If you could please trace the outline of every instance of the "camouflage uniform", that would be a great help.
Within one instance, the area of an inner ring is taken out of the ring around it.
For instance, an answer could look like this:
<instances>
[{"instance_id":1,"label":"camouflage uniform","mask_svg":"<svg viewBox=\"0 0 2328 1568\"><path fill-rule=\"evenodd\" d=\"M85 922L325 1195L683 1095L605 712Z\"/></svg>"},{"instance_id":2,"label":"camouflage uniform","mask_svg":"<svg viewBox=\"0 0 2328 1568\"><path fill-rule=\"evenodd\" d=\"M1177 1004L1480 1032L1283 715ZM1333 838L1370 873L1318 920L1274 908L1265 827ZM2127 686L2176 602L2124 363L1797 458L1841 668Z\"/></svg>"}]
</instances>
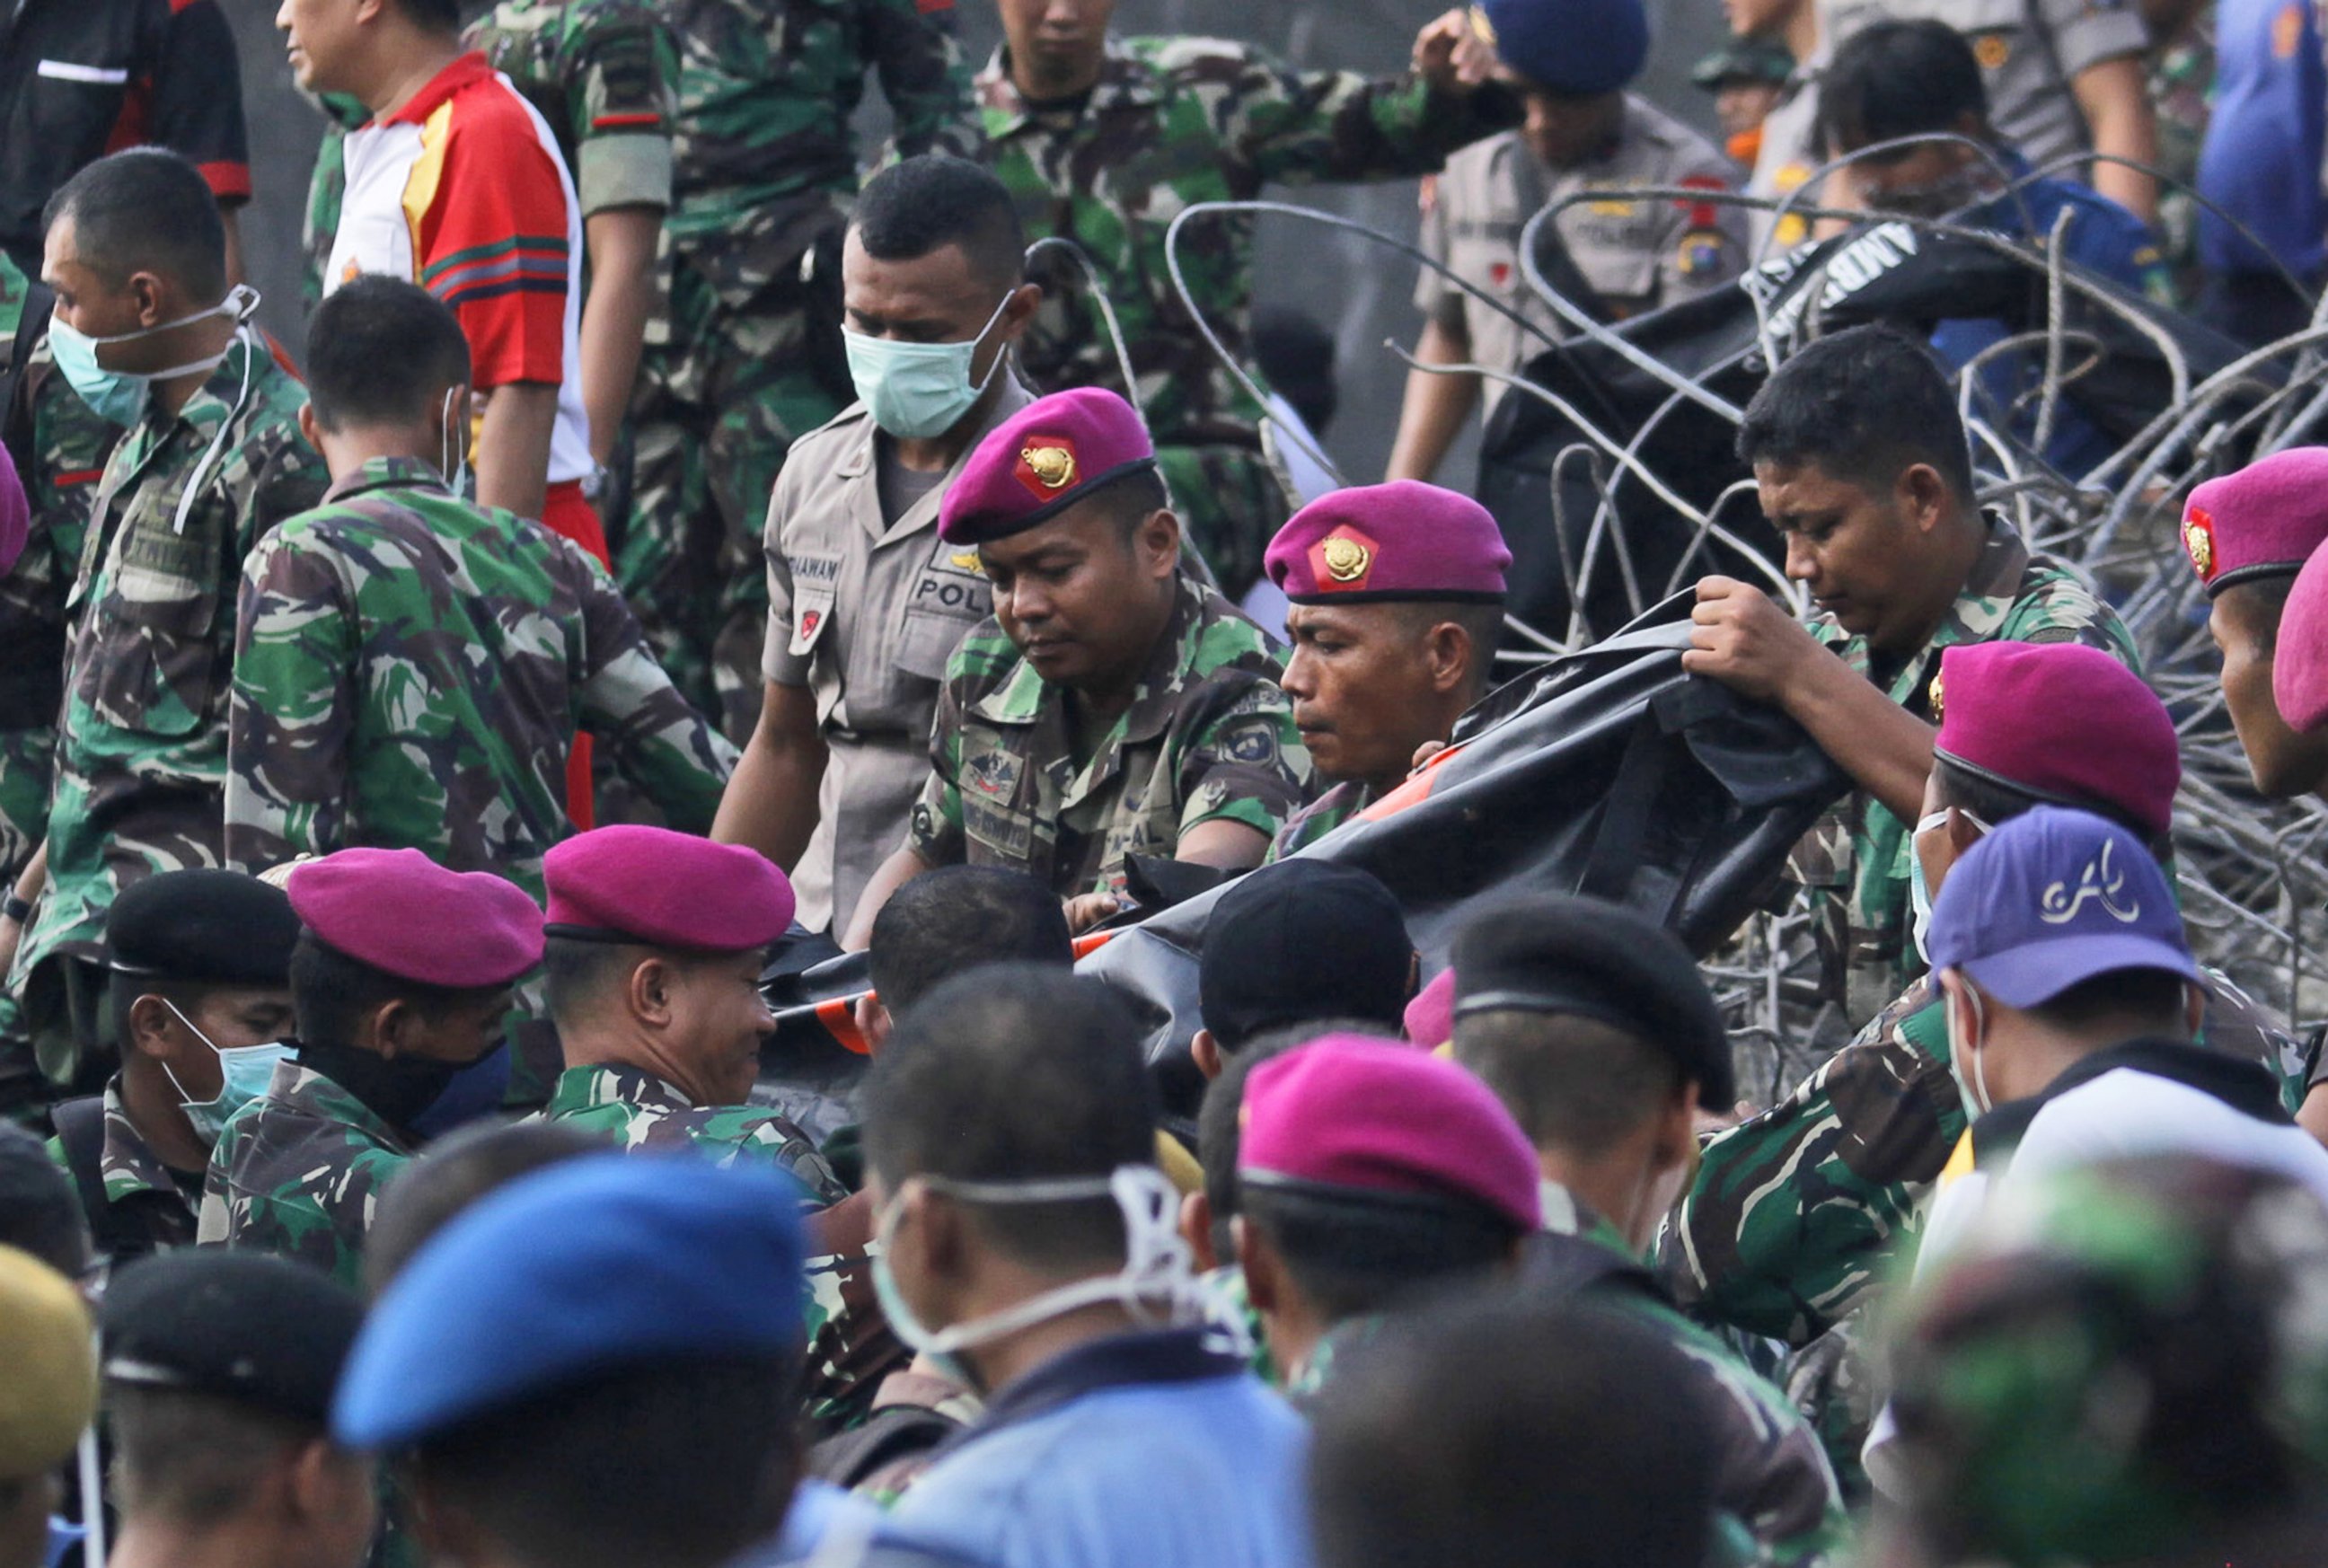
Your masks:
<instances>
[{"instance_id":1,"label":"camouflage uniform","mask_svg":"<svg viewBox=\"0 0 2328 1568\"><path fill-rule=\"evenodd\" d=\"M505 511L486 511L450 495L434 467L410 459L373 459L333 486L321 509L289 521L262 542L244 568L229 732L226 847L228 863L256 872L296 856L356 845L420 849L451 869L493 870L541 897L540 857L573 830L564 804L568 746L577 728L588 733L681 831L707 832L735 753L680 696L647 651L636 622L602 568L576 545Z\"/></svg>"},{"instance_id":2,"label":"camouflage uniform","mask_svg":"<svg viewBox=\"0 0 2328 1568\"><path fill-rule=\"evenodd\" d=\"M1305 796L1311 775L1266 636L1216 593L1184 575L1178 577L1175 606L1126 710L1081 762L1071 741L1066 693L1044 682L991 617L970 633L950 661L931 739L933 774L914 810L907 844L932 866L967 861L1028 871L1063 896L1123 889L1127 856L1172 857L1179 836L1206 821L1240 822L1268 836Z\"/></svg>"},{"instance_id":3,"label":"camouflage uniform","mask_svg":"<svg viewBox=\"0 0 2328 1568\"><path fill-rule=\"evenodd\" d=\"M1290 817L1278 831L1266 857L1271 863L1298 853L1333 832L1373 804L1370 788L1361 781L1348 780L1336 784Z\"/></svg>"},{"instance_id":4,"label":"camouflage uniform","mask_svg":"<svg viewBox=\"0 0 2328 1568\"><path fill-rule=\"evenodd\" d=\"M154 1151L128 1117L117 1074L102 1093L103 1132L99 1174L103 1187L106 1213L86 1216L100 1251L113 1261L193 1244L195 1238L200 1183L183 1181ZM74 1174L61 1137L49 1140L48 1154L60 1169ZM134 1237L140 1245L108 1244L108 1238Z\"/></svg>"},{"instance_id":5,"label":"camouflage uniform","mask_svg":"<svg viewBox=\"0 0 2328 1568\"><path fill-rule=\"evenodd\" d=\"M325 1271L353 1289L361 1286L361 1253L380 1192L416 1153L386 1122L332 1079L294 1059L278 1063L267 1094L238 1112L227 1123L213 1151L199 1216L197 1241L266 1250Z\"/></svg>"},{"instance_id":6,"label":"camouflage uniform","mask_svg":"<svg viewBox=\"0 0 2328 1568\"><path fill-rule=\"evenodd\" d=\"M570 1067L559 1076L540 1117L607 1135L625 1151L666 1152L691 1148L712 1155L723 1166L741 1160L771 1162L796 1178L818 1206L839 1202L849 1193L806 1133L776 1112L751 1106L697 1106L669 1084L639 1068L617 1064Z\"/></svg>"},{"instance_id":7,"label":"camouflage uniform","mask_svg":"<svg viewBox=\"0 0 2328 1568\"><path fill-rule=\"evenodd\" d=\"M239 333L225 359L174 418L151 405L112 452L96 496L67 610L78 618L71 631L47 840L49 883L23 936L10 984L22 1000L44 1071L61 1081L98 1041L93 972L68 969L100 958L105 917L119 888L153 872L217 865L222 860L227 706L235 626L235 587L243 559L277 523L317 503L329 475L296 426L304 391L249 330Z\"/></svg>"},{"instance_id":8,"label":"camouflage uniform","mask_svg":"<svg viewBox=\"0 0 2328 1568\"><path fill-rule=\"evenodd\" d=\"M1751 1368L1725 1342L1648 1291L1611 1289L1604 1292L1609 1302L1668 1336L1723 1396L1716 1432L1719 1460L1716 1506L1743 1525L1757 1543L1756 1562L1798 1566L1841 1560L1851 1542L1851 1527L1818 1436L1784 1394ZM1544 1183L1545 1232L1604 1246L1629 1262L1638 1262L1629 1244L1612 1224L1556 1183Z\"/></svg>"},{"instance_id":9,"label":"camouflage uniform","mask_svg":"<svg viewBox=\"0 0 2328 1568\"><path fill-rule=\"evenodd\" d=\"M1706 1143L1697 1173L1661 1238L1663 1272L1683 1303L1698 1317L1799 1347L1789 1387L1798 1387L1848 1492L1862 1489L1859 1454L1872 1412L1866 1395L1871 1379L1859 1356L1860 1321L1882 1285L1912 1264L1933 1188L1968 1123L1950 1066L1944 1008L1929 975L1919 980L1782 1102ZM2304 1043L2275 1025L2224 975L2206 971L2204 1041L2227 1054L2262 1062L2281 1081L2283 1103L2292 1113L2305 1093Z\"/></svg>"},{"instance_id":10,"label":"camouflage uniform","mask_svg":"<svg viewBox=\"0 0 2328 1568\"><path fill-rule=\"evenodd\" d=\"M1865 792L1855 792L1827 814L1795 849L1791 872L1812 894L1823 996L1841 1005L1854 1028L1862 1026L1922 971L1922 965L1907 936L1910 871L1908 826ZM1958 596L1927 643L1908 656L1873 654L1864 640L1846 633L1831 614L1808 624L1814 637L1919 718L1929 719L1929 692L1944 647L1981 642L2079 643L2101 649L2138 670L2138 655L2124 625L2072 567L2049 557L2033 556L2009 523L1992 517L1988 538Z\"/></svg>"},{"instance_id":11,"label":"camouflage uniform","mask_svg":"<svg viewBox=\"0 0 2328 1568\"><path fill-rule=\"evenodd\" d=\"M662 660L690 697L742 740L759 714L766 596L761 571L760 523L791 441L834 418L852 398L839 356L839 279L831 243L859 176L850 121L872 71L895 117L894 154L978 152L967 66L953 33L952 0L681 0L669 12L681 61L675 202L664 235L668 287L663 309L650 324L631 424L634 440L630 519L610 536L617 574Z\"/></svg>"},{"instance_id":12,"label":"camouflage uniform","mask_svg":"<svg viewBox=\"0 0 2328 1568\"><path fill-rule=\"evenodd\" d=\"M2193 196L2200 153L2210 119L2210 97L2216 71L2213 7L2210 5L2173 40L2154 48L2146 63L2148 94L2156 109L2158 168L2174 183L2160 187L2156 228L2161 238L2160 249L2169 282L2171 302L2186 310L2195 304L2202 283L2198 251L2198 204Z\"/></svg>"},{"instance_id":13,"label":"camouflage uniform","mask_svg":"<svg viewBox=\"0 0 2328 1568\"><path fill-rule=\"evenodd\" d=\"M1214 359L1171 284L1163 240L1173 217L1197 202L1256 198L1265 184L1395 178L1435 172L1452 151L1516 122L1516 105L1501 90L1443 96L1413 75L1374 80L1354 72L1295 70L1245 44L1193 37L1110 41L1097 83L1080 107L1036 108L1018 92L1000 50L977 81L993 165L1013 193L1029 236L1070 239L1088 254L1118 315L1139 387L1126 390L1098 305L1071 262L1044 268L1046 304L1019 347L1022 365L1042 392L1095 384L1124 393L1141 407L1176 506L1206 559L1233 596L1258 577L1264 545L1288 516L1291 500L1262 447L1262 409ZM1248 365L1253 220L1246 214L1193 224L1178 250L1192 298L1229 353Z\"/></svg>"},{"instance_id":14,"label":"camouflage uniform","mask_svg":"<svg viewBox=\"0 0 2328 1568\"><path fill-rule=\"evenodd\" d=\"M120 429L98 417L53 368L44 332L27 360L19 406L30 411L29 450L12 450L31 506L31 533L21 558L0 583L0 642L6 675L0 679L0 878L13 883L44 837L66 634L65 602L86 530L88 499ZM13 357L30 301L27 279L5 253L0 253L0 364Z\"/></svg>"},{"instance_id":15,"label":"camouflage uniform","mask_svg":"<svg viewBox=\"0 0 2328 1568\"><path fill-rule=\"evenodd\" d=\"M464 46L479 51L545 117L573 177L583 217L616 206L671 206L679 64L673 40L654 8L642 0L503 0L465 32ZM310 311L322 298L323 274L333 245L344 189L343 136L369 117L360 101L332 94L317 101L327 120L311 184L302 230L305 303Z\"/></svg>"}]
</instances>

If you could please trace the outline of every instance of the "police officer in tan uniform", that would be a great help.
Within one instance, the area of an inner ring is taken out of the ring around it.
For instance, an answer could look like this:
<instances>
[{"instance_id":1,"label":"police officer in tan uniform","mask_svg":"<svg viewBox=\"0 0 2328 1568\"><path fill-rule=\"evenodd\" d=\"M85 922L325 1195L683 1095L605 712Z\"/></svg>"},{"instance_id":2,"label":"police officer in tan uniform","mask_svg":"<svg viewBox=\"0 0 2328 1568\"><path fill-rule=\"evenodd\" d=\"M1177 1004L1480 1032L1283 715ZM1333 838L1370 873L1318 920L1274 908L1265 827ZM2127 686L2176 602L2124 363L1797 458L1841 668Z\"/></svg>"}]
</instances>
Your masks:
<instances>
[{"instance_id":1,"label":"police officer in tan uniform","mask_svg":"<svg viewBox=\"0 0 2328 1568\"><path fill-rule=\"evenodd\" d=\"M795 445L775 484L765 532L770 596L763 712L718 812L714 838L754 847L793 872L803 925L843 931L868 877L900 840L929 770L928 738L949 655L992 608L976 551L939 540L939 501L982 436L1032 399L1013 375L1009 353L1041 297L1023 278L1023 234L1007 191L990 173L961 160L923 156L892 166L866 186L851 221L843 256L846 345L859 401Z\"/></svg>"},{"instance_id":2,"label":"police officer in tan uniform","mask_svg":"<svg viewBox=\"0 0 2328 1568\"><path fill-rule=\"evenodd\" d=\"M1608 191L1565 207L1554 221L1562 245L1586 296L1576 302L1612 322L1640 315L1729 283L1745 264L1747 223L1734 204L1627 197L1625 186L1700 187L1713 196L1734 189L1734 171L1722 151L1699 134L1623 89L1646 60L1648 30L1639 0L1488 0L1474 12L1493 33L1499 61L1527 104L1525 125L1463 149L1450 158L1423 218L1422 248L1464 279L1557 336L1572 330L1526 284L1518 248L1524 225L1546 205L1581 192ZM1427 268L1415 296L1427 319L1416 357L1429 365L1475 364L1516 372L1544 343ZM1484 390L1490 415L1505 388L1481 375L1421 370L1411 372L1387 477L1429 481Z\"/></svg>"}]
</instances>

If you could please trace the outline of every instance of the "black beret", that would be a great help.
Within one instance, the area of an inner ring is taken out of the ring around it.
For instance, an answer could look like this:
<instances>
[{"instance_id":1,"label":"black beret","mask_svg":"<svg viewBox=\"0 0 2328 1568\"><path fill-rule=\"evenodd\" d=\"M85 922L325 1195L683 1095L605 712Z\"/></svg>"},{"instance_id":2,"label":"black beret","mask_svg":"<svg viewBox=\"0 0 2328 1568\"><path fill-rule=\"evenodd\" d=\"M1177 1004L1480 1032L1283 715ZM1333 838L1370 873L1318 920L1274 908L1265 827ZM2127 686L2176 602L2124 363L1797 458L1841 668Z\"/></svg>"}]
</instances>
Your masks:
<instances>
[{"instance_id":1,"label":"black beret","mask_svg":"<svg viewBox=\"0 0 2328 1568\"><path fill-rule=\"evenodd\" d=\"M164 872L141 879L122 891L112 905L106 925L107 966L125 973L224 984L286 985L289 957L301 926L285 891L258 878L235 871L205 869Z\"/></svg>"},{"instance_id":2,"label":"black beret","mask_svg":"<svg viewBox=\"0 0 2328 1568\"><path fill-rule=\"evenodd\" d=\"M1500 904L1468 924L1454 944L1451 962L1457 975L1455 1018L1489 1010L1516 1010L1588 1017L1635 1036L1669 1054L1685 1077L1696 1081L1700 1105L1726 1112L1736 1099L1729 1039L1710 991L1689 953L1671 933L1627 907L1583 897L1535 897Z\"/></svg>"},{"instance_id":3,"label":"black beret","mask_svg":"<svg viewBox=\"0 0 2328 1568\"><path fill-rule=\"evenodd\" d=\"M101 1313L102 1371L113 1382L208 1394L318 1424L326 1425L333 1390L362 1318L362 1304L352 1291L321 1272L272 1255L203 1247L158 1253L120 1271L108 1284Z\"/></svg>"},{"instance_id":4,"label":"black beret","mask_svg":"<svg viewBox=\"0 0 2328 1568\"><path fill-rule=\"evenodd\" d=\"M1198 957L1199 1009L1204 1026L1226 1050L1233 1051L1257 1034L1279 1026L1314 1020L1347 1019L1378 1023L1395 1037L1413 986L1414 952L1397 898L1379 878L1357 868L1300 856L1248 874L1222 895L1211 912Z\"/></svg>"}]
</instances>

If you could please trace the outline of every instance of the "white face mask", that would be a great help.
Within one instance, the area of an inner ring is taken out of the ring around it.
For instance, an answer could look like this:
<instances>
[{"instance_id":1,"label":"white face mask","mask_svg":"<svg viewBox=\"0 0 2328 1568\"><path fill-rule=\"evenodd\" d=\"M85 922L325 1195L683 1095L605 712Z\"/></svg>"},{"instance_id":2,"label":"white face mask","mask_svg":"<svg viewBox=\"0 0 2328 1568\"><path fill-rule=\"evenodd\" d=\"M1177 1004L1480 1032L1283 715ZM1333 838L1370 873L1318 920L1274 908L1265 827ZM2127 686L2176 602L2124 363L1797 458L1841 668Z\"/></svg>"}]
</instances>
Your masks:
<instances>
[{"instance_id":1,"label":"white face mask","mask_svg":"<svg viewBox=\"0 0 2328 1568\"><path fill-rule=\"evenodd\" d=\"M1995 1103L1985 1082L1985 1019L1978 993L1967 985L1961 990L1961 1001L1957 993L1948 993L1945 1006L1951 1056L1951 1075L1956 1083L1968 1119L1975 1122L1993 1109ZM1971 1015L1971 1034L1962 1028L1962 1013L1968 1009Z\"/></svg>"},{"instance_id":2,"label":"white face mask","mask_svg":"<svg viewBox=\"0 0 2328 1568\"><path fill-rule=\"evenodd\" d=\"M1123 1216L1127 1257L1122 1271L1048 1290L994 1314L932 1330L921 1322L897 1286L889 1262L892 1232L902 1211L906 1185L902 1184L877 1217L871 1270L876 1293L893 1330L907 1347L934 1362L950 1376L973 1388L980 1385L960 1353L1094 1303L1116 1302L1143 1325L1164 1326L1191 1321L1203 1314L1204 1296L1193 1274L1192 1255L1176 1224L1179 1204L1178 1192L1154 1167L1127 1165L1107 1176L1012 1181L960 1181L929 1176L910 1178L933 1191L972 1204L1037 1204L1112 1197Z\"/></svg>"},{"instance_id":3,"label":"white face mask","mask_svg":"<svg viewBox=\"0 0 2328 1568\"><path fill-rule=\"evenodd\" d=\"M1985 834L1991 831L1988 824L1963 808L1946 808L1920 818L1911 834L1909 845L1911 874L1910 897L1912 920L1911 934L1916 951L1929 964L1928 941L1935 893L1930 887L1917 844L1924 836L1945 827L1951 809Z\"/></svg>"}]
</instances>

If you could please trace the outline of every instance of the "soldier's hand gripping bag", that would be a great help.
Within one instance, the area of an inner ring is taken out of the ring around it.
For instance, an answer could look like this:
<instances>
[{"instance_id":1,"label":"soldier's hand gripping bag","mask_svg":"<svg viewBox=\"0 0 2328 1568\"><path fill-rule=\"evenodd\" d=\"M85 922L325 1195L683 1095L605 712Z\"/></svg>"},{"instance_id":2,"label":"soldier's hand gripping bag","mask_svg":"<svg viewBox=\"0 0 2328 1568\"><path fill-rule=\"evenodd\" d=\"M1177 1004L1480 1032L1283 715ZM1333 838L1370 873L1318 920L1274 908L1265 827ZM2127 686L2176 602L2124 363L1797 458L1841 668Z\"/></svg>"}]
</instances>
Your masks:
<instances>
[{"instance_id":1,"label":"soldier's hand gripping bag","mask_svg":"<svg viewBox=\"0 0 2328 1568\"><path fill-rule=\"evenodd\" d=\"M1788 717L1681 669L1692 604L1685 595L1665 603L1619 634L1498 689L1465 718L1450 749L1397 791L1302 853L1358 866L1378 876L1398 897L1427 972L1442 967L1456 932L1477 910L1518 890L1583 892L1621 902L1671 927L1695 953L1710 953L1768 897L1796 840L1847 787L1847 779ZM1217 891L1192 898L1110 940L1078 966L1116 985L1140 1009L1149 1028L1148 1055L1170 1116L1191 1116L1203 1085L1187 1051L1197 1022L1197 956Z\"/></svg>"},{"instance_id":2,"label":"soldier's hand gripping bag","mask_svg":"<svg viewBox=\"0 0 2328 1568\"><path fill-rule=\"evenodd\" d=\"M1762 323L1783 354L1820 333L1879 320L1925 336L1942 319L1999 319L2014 333L2045 326L2049 287L2038 253L1970 236L1943 234L1904 219L1885 221L1767 262L1730 287L1638 317L1611 330L1671 371L1741 409L1766 380ZM1556 636L1568 628L1572 589L1605 495L1643 603L1709 572L1753 576L1739 553L1708 540L1640 476L1601 453L1568 414L1519 389L1502 399L1483 441L1477 495L1496 517L1515 559L1507 575L1512 615ZM1524 377L1564 401L1602 435L1634 450L1641 465L1682 501L1704 512L1749 471L1735 455L1735 424L1605 343L1576 338L1535 358ZM2239 347L2199 323L2117 287L2071 264L2070 270L2107 293L2109 305L2072 288L2065 293L2064 328L2092 342L2091 364L2065 387L2063 395L2107 437L2129 441L2171 406L2174 383L2162 340L2173 345L2195 387L2238 358ZM1599 564L1584 584L1588 625L1610 629L1629 619L1634 603L1604 537ZM1719 521L1775 563L1782 548L1751 501L1728 506ZM2229 409L2269 391L2285 371L2267 364Z\"/></svg>"}]
</instances>

